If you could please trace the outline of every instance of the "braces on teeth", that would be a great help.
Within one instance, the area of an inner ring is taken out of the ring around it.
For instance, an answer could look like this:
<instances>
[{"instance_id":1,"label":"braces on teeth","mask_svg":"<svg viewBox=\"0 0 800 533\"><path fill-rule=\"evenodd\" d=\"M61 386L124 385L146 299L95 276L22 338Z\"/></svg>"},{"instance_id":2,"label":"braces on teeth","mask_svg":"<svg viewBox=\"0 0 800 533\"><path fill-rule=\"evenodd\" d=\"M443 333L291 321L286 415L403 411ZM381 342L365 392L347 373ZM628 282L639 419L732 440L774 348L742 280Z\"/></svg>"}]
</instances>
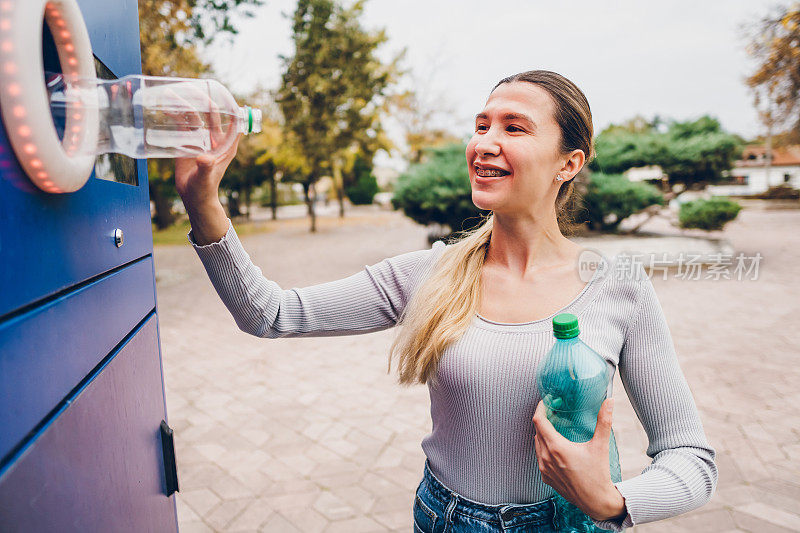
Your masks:
<instances>
[{"instance_id":1,"label":"braces on teeth","mask_svg":"<svg viewBox=\"0 0 800 533\"><path fill-rule=\"evenodd\" d=\"M498 177L507 174L506 172L500 170L488 169L476 169L477 175L483 177Z\"/></svg>"}]
</instances>

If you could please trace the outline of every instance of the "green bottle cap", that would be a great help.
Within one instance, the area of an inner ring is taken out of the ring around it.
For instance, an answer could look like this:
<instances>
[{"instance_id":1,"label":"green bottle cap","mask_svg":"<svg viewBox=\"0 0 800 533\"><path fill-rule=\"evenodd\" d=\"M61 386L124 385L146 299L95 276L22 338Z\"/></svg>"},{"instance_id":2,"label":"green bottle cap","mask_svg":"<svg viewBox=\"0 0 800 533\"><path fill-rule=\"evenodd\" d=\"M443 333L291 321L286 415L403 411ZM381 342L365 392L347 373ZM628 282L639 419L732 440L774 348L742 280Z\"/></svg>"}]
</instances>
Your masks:
<instances>
[{"instance_id":1,"label":"green bottle cap","mask_svg":"<svg viewBox=\"0 0 800 533\"><path fill-rule=\"evenodd\" d=\"M558 339L568 339L576 337L579 335L578 319L575 315L568 313L563 313L553 317L553 324L554 336Z\"/></svg>"}]
</instances>

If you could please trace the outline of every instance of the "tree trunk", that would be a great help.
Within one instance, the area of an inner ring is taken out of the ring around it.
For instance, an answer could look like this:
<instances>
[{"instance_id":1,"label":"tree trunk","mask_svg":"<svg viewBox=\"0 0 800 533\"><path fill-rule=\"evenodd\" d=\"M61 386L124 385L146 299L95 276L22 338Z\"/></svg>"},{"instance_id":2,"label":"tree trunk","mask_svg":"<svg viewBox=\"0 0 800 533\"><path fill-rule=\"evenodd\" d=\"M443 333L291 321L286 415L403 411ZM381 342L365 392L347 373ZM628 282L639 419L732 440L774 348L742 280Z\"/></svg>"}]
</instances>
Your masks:
<instances>
[{"instance_id":1,"label":"tree trunk","mask_svg":"<svg viewBox=\"0 0 800 533\"><path fill-rule=\"evenodd\" d=\"M654 205L647 208L643 211L649 216L642 221L634 227L621 233L626 235L635 233L639 231L641 227L642 227L654 217L660 215L662 207L659 205Z\"/></svg>"},{"instance_id":2,"label":"tree trunk","mask_svg":"<svg viewBox=\"0 0 800 533\"><path fill-rule=\"evenodd\" d=\"M314 207L314 202L316 194L313 181L312 183L303 183L308 215L310 216L311 222L310 232L312 233L316 232L316 219Z\"/></svg>"},{"instance_id":3,"label":"tree trunk","mask_svg":"<svg viewBox=\"0 0 800 533\"><path fill-rule=\"evenodd\" d=\"M339 217L343 219L345 215L344 202L344 188L343 179L342 175L341 168L338 162L335 162L333 168L333 173L334 183L337 190L337 196L339 204Z\"/></svg>"},{"instance_id":4,"label":"tree trunk","mask_svg":"<svg viewBox=\"0 0 800 533\"><path fill-rule=\"evenodd\" d=\"M766 159L765 172L766 182L768 189L771 185L770 181L770 176L772 167L773 151L773 133L772 122L771 115L772 117L771 110L770 111L768 122L767 136L766 143Z\"/></svg>"},{"instance_id":5,"label":"tree trunk","mask_svg":"<svg viewBox=\"0 0 800 533\"><path fill-rule=\"evenodd\" d=\"M251 219L251 188L249 187L244 190L244 203L246 210L246 219L249 220Z\"/></svg>"},{"instance_id":6,"label":"tree trunk","mask_svg":"<svg viewBox=\"0 0 800 533\"><path fill-rule=\"evenodd\" d=\"M227 195L228 203L227 201L228 213L229 217L233 218L241 215L239 203L237 195L234 191L230 191Z\"/></svg>"},{"instance_id":7,"label":"tree trunk","mask_svg":"<svg viewBox=\"0 0 800 533\"><path fill-rule=\"evenodd\" d=\"M668 177L664 176L663 176L660 181L661 191L666 194L667 193L672 191L671 186Z\"/></svg>"},{"instance_id":8,"label":"tree trunk","mask_svg":"<svg viewBox=\"0 0 800 533\"><path fill-rule=\"evenodd\" d=\"M161 230L171 226L175 221L176 217L172 210L172 203L167 195L166 196L156 182L156 180L149 181L149 195L154 204L155 213L153 218L157 228Z\"/></svg>"},{"instance_id":9,"label":"tree trunk","mask_svg":"<svg viewBox=\"0 0 800 533\"><path fill-rule=\"evenodd\" d=\"M270 180L270 205L272 213L272 220L277 220L277 181L275 176L273 175Z\"/></svg>"}]
</instances>

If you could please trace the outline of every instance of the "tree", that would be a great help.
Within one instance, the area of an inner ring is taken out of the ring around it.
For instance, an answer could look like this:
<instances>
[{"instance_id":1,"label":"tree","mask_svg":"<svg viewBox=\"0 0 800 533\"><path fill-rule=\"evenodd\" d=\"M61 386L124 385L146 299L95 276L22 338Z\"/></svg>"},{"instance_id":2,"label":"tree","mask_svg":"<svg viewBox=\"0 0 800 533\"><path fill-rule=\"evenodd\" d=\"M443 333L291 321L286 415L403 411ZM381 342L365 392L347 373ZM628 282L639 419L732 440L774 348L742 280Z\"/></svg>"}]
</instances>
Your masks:
<instances>
[{"instance_id":1,"label":"tree","mask_svg":"<svg viewBox=\"0 0 800 533\"><path fill-rule=\"evenodd\" d=\"M800 142L800 4L795 3L790 6L777 7L772 14L763 18L750 32L750 41L747 47L748 52L758 63L756 69L745 81L753 91L755 103L762 121L770 131L773 127L786 128L788 134L783 137L783 142Z\"/></svg>"},{"instance_id":2,"label":"tree","mask_svg":"<svg viewBox=\"0 0 800 533\"><path fill-rule=\"evenodd\" d=\"M278 194L277 185L279 181L284 182L297 182L302 183L309 171L307 163L294 136L289 131L288 133L276 118L269 119L265 118L261 135L265 137L264 148L256 160L256 165L264 165L267 170L266 179L270 188L270 204L273 220L277 220Z\"/></svg>"},{"instance_id":3,"label":"tree","mask_svg":"<svg viewBox=\"0 0 800 533\"><path fill-rule=\"evenodd\" d=\"M664 158L656 162L668 176L671 184L682 183L688 188L697 188L709 183L715 183L721 179L724 171L731 169L741 153L741 138L723 131L717 119L708 116L704 116L694 121L673 122L666 133L661 138L665 148L658 154Z\"/></svg>"},{"instance_id":4,"label":"tree","mask_svg":"<svg viewBox=\"0 0 800 533\"><path fill-rule=\"evenodd\" d=\"M353 141L349 147L345 148L336 154L333 176L340 208L339 216L344 218L344 196L349 196L346 190L355 186L362 177L364 166L368 169L369 176L371 175L374 156L380 149L388 152L393 148L393 144L386 134L381 123L381 117L387 106L381 104L381 111L372 114L373 125L365 129L353 130ZM372 178L377 186L377 181Z\"/></svg>"},{"instance_id":5,"label":"tree","mask_svg":"<svg viewBox=\"0 0 800 533\"><path fill-rule=\"evenodd\" d=\"M407 146L406 160L411 164L420 163L429 148L442 147L462 142L462 139L448 131L447 129L434 125L432 118L442 111L442 105L427 101L421 95L417 89L404 91L392 97L393 114L398 120L405 131L405 139ZM419 85L415 83L415 88Z\"/></svg>"},{"instance_id":6,"label":"tree","mask_svg":"<svg viewBox=\"0 0 800 533\"><path fill-rule=\"evenodd\" d=\"M264 5L264 0L185 0L191 9L188 14L187 20L193 31L195 38L200 40L204 44L209 44L221 36L229 37L238 34L238 30L231 21L234 15L238 16L253 17L255 8Z\"/></svg>"},{"instance_id":7,"label":"tree","mask_svg":"<svg viewBox=\"0 0 800 533\"><path fill-rule=\"evenodd\" d=\"M718 120L707 115L695 120L666 122L659 119L649 122L634 119L625 125L609 127L599 134L595 142L597 157L590 165L593 170L614 174L631 168L658 164L667 175L671 184L681 183L687 187L696 187L719 180L725 170L730 169L741 152L742 140L735 135L724 132Z\"/></svg>"},{"instance_id":8,"label":"tree","mask_svg":"<svg viewBox=\"0 0 800 533\"><path fill-rule=\"evenodd\" d=\"M269 148L265 145L268 141L267 135L263 133L244 136L240 141L236 156L231 162L226 172L225 177L221 184L221 188L226 195L228 212L230 217L240 216L244 214L249 220L251 213L251 201L253 189L262 184L275 174L275 166L273 162L268 160L261 163L257 163L261 154ZM241 207L245 208L243 213Z\"/></svg>"},{"instance_id":9,"label":"tree","mask_svg":"<svg viewBox=\"0 0 800 533\"><path fill-rule=\"evenodd\" d=\"M262 110L263 114L261 132L247 135L241 139L236 156L228 167L225 178L220 185L221 192L227 196L228 214L232 217L243 215L250 219L253 189L265 184L269 184L273 200L272 205L273 219L277 218L276 192L277 182L283 175L287 168L301 163L294 162L291 143L285 141L281 126L277 118L279 113L275 104L270 95L260 87L247 96L238 96L236 100L252 107Z\"/></svg>"},{"instance_id":10,"label":"tree","mask_svg":"<svg viewBox=\"0 0 800 533\"><path fill-rule=\"evenodd\" d=\"M663 151L665 147L660 140L660 133L651 128L638 131L631 131L626 128L611 126L598 135L595 141L595 148L597 156L589 165L594 170L609 173L621 173L628 169L656 164L664 158Z\"/></svg>"},{"instance_id":11,"label":"tree","mask_svg":"<svg viewBox=\"0 0 800 533\"><path fill-rule=\"evenodd\" d=\"M147 75L164 76L195 77L209 71L209 65L201 60L198 51L198 45L210 43L215 37L235 34L236 30L231 23L231 15L238 12L246 16L253 14L248 9L263 4L262 0L138 0L142 67L142 72ZM160 159L148 160L149 187L150 197L156 207L154 220L159 230L169 226L174 222L175 216L172 211L172 202L178 197L173 180L173 165L171 161Z\"/></svg>"},{"instance_id":12,"label":"tree","mask_svg":"<svg viewBox=\"0 0 800 533\"><path fill-rule=\"evenodd\" d=\"M591 174L582 199L583 208L577 211L576 216L578 222L586 222L591 229L606 231L616 231L623 220L636 213L652 205L664 205L664 198L655 186L642 182L631 182L625 176L618 174L604 174L595 172Z\"/></svg>"},{"instance_id":13,"label":"tree","mask_svg":"<svg viewBox=\"0 0 800 533\"><path fill-rule=\"evenodd\" d=\"M397 75L397 56L390 64L383 64L376 56L375 51L387 39L384 31L370 32L363 29L359 20L363 10L363 1L358 1L348 8L344 8L334 0L299 0L292 21L292 37L295 48L293 57L282 57L285 70L276 98L284 117L287 128L298 144L309 169L302 181L311 222L311 232L316 231L316 219L313 202L314 184L324 175L332 175L340 201L340 215L343 215L344 182L343 174L358 152L370 159L376 150L387 145L380 118L385 103L384 94Z\"/></svg>"},{"instance_id":14,"label":"tree","mask_svg":"<svg viewBox=\"0 0 800 533\"><path fill-rule=\"evenodd\" d=\"M477 209L472 201L471 188L468 170L464 155L466 147L460 143L444 147L430 148L422 163L413 165L398 178L392 202L396 209L402 209L404 214L420 224L438 224L448 226L452 232L466 230L480 221L480 216L490 212Z\"/></svg>"}]
</instances>

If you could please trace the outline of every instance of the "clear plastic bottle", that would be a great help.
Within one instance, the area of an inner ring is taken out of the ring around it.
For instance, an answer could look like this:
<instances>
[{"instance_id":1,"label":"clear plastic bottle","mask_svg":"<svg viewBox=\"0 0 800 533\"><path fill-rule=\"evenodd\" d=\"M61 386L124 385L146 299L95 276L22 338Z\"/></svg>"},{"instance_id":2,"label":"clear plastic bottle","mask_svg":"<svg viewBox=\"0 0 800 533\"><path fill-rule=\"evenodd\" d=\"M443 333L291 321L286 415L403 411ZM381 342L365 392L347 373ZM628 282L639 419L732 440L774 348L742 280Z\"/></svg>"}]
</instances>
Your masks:
<instances>
[{"instance_id":1,"label":"clear plastic bottle","mask_svg":"<svg viewBox=\"0 0 800 533\"><path fill-rule=\"evenodd\" d=\"M83 155L88 152L98 155L108 153L119 153L135 158L170 158L194 156L203 153L217 154L226 151L233 143L239 133L256 133L261 131L262 111L245 106L240 108L231 94L222 84L212 79L187 79L134 75L112 80L98 79L67 78L60 74L47 73L46 80L52 114L58 133L62 137L66 115L88 107L95 109L99 122L98 141L96 147L89 143L74 149L72 154Z\"/></svg>"},{"instance_id":2,"label":"clear plastic bottle","mask_svg":"<svg viewBox=\"0 0 800 533\"><path fill-rule=\"evenodd\" d=\"M613 366L579 339L578 319L575 315L564 313L553 318L553 328L556 341L537 372L537 381L548 419L562 436L574 442L587 442L593 438L599 411L610 390L610 386L613 375ZM576 506L556 493L556 519L559 532L569 532L590 533L606 531L594 525L593 521ZM615 437L612 429L609 447L610 474L613 482L621 482L621 471Z\"/></svg>"}]
</instances>

